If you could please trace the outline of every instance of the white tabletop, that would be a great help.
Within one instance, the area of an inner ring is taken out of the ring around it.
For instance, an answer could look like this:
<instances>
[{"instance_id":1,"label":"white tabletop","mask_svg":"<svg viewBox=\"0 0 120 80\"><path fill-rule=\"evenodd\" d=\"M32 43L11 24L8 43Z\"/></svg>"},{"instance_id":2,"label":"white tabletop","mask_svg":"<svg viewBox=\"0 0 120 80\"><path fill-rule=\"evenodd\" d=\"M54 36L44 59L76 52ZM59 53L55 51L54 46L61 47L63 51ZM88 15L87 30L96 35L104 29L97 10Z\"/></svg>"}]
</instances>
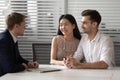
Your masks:
<instances>
[{"instance_id":1,"label":"white tabletop","mask_svg":"<svg viewBox=\"0 0 120 80\"><path fill-rule=\"evenodd\" d=\"M42 73L41 74L39 69L33 69L30 71L26 71L15 73L9 73L1 77L0 76L0 80L120 80L120 67L116 67L108 69L69 69L63 66L53 65L40 65L39 68L52 67L58 68L63 70L59 71L53 72Z\"/></svg>"}]
</instances>

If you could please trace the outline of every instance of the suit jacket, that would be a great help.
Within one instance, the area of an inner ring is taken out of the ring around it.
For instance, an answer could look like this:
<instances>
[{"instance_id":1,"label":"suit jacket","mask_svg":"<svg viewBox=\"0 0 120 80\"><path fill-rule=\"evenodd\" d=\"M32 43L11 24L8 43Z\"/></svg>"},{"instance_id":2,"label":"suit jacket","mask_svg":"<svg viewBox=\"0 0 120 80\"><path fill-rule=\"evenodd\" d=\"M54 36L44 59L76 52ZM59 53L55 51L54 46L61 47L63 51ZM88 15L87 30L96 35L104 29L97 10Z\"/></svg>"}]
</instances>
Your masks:
<instances>
[{"instance_id":1,"label":"suit jacket","mask_svg":"<svg viewBox=\"0 0 120 80\"><path fill-rule=\"evenodd\" d=\"M0 75L2 75L8 73L12 73L22 71L26 68L22 65L20 64L24 63L26 64L29 62L27 60L23 59L20 55L18 48L18 47L14 42L12 37L8 30L3 31L5 32L0 33Z\"/></svg>"}]
</instances>

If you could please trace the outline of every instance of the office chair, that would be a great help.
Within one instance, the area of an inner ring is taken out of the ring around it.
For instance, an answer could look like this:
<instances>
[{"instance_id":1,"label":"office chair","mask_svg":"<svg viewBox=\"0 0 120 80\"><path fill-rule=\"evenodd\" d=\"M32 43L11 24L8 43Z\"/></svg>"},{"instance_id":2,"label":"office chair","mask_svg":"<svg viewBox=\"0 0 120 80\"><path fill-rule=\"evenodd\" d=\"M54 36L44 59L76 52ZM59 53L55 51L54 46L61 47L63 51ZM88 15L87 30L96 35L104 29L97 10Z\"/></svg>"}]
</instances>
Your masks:
<instances>
[{"instance_id":1,"label":"office chair","mask_svg":"<svg viewBox=\"0 0 120 80\"><path fill-rule=\"evenodd\" d=\"M38 61L38 63L43 64L50 64L50 53L51 47L51 43L34 43L32 44L33 54L33 61Z\"/></svg>"},{"instance_id":2,"label":"office chair","mask_svg":"<svg viewBox=\"0 0 120 80\"><path fill-rule=\"evenodd\" d=\"M115 56L115 62L116 66L120 66L120 42L114 42L114 46Z\"/></svg>"}]
</instances>

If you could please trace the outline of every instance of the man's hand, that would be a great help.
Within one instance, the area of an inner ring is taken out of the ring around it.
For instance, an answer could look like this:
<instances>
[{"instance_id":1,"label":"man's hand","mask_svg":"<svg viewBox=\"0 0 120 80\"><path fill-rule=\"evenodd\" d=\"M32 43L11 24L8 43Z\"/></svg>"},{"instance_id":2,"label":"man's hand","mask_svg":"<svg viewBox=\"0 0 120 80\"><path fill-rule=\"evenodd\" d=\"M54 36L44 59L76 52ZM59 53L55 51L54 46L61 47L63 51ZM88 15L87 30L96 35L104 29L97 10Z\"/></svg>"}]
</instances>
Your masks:
<instances>
[{"instance_id":1,"label":"man's hand","mask_svg":"<svg viewBox=\"0 0 120 80\"><path fill-rule=\"evenodd\" d=\"M66 57L66 59L63 59L65 66L69 67L67 68L72 68L76 69L77 67L80 63L74 58L72 57L74 56L69 55L71 56Z\"/></svg>"},{"instance_id":2,"label":"man's hand","mask_svg":"<svg viewBox=\"0 0 120 80\"><path fill-rule=\"evenodd\" d=\"M28 62L28 67L31 68L38 68L39 67L39 63L35 61L36 62Z\"/></svg>"}]
</instances>

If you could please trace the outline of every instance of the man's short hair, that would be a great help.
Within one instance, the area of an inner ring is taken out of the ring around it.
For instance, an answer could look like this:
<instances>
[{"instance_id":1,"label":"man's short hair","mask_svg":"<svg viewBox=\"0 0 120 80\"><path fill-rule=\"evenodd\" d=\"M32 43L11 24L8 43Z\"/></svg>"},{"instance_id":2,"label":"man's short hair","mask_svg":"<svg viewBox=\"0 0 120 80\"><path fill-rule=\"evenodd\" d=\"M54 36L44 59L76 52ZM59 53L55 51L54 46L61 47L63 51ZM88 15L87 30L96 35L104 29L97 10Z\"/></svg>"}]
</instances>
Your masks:
<instances>
[{"instance_id":1,"label":"man's short hair","mask_svg":"<svg viewBox=\"0 0 120 80\"><path fill-rule=\"evenodd\" d=\"M90 20L94 22L97 22L98 24L99 25L101 21L101 17L100 13L96 10L86 9L88 10L84 10L81 14L83 16L90 16Z\"/></svg>"},{"instance_id":2,"label":"man's short hair","mask_svg":"<svg viewBox=\"0 0 120 80\"><path fill-rule=\"evenodd\" d=\"M12 30L15 24L21 24L21 21L22 23L25 18L26 17L22 14L20 13L14 12L10 14L9 14L6 19L6 22L8 30Z\"/></svg>"}]
</instances>

